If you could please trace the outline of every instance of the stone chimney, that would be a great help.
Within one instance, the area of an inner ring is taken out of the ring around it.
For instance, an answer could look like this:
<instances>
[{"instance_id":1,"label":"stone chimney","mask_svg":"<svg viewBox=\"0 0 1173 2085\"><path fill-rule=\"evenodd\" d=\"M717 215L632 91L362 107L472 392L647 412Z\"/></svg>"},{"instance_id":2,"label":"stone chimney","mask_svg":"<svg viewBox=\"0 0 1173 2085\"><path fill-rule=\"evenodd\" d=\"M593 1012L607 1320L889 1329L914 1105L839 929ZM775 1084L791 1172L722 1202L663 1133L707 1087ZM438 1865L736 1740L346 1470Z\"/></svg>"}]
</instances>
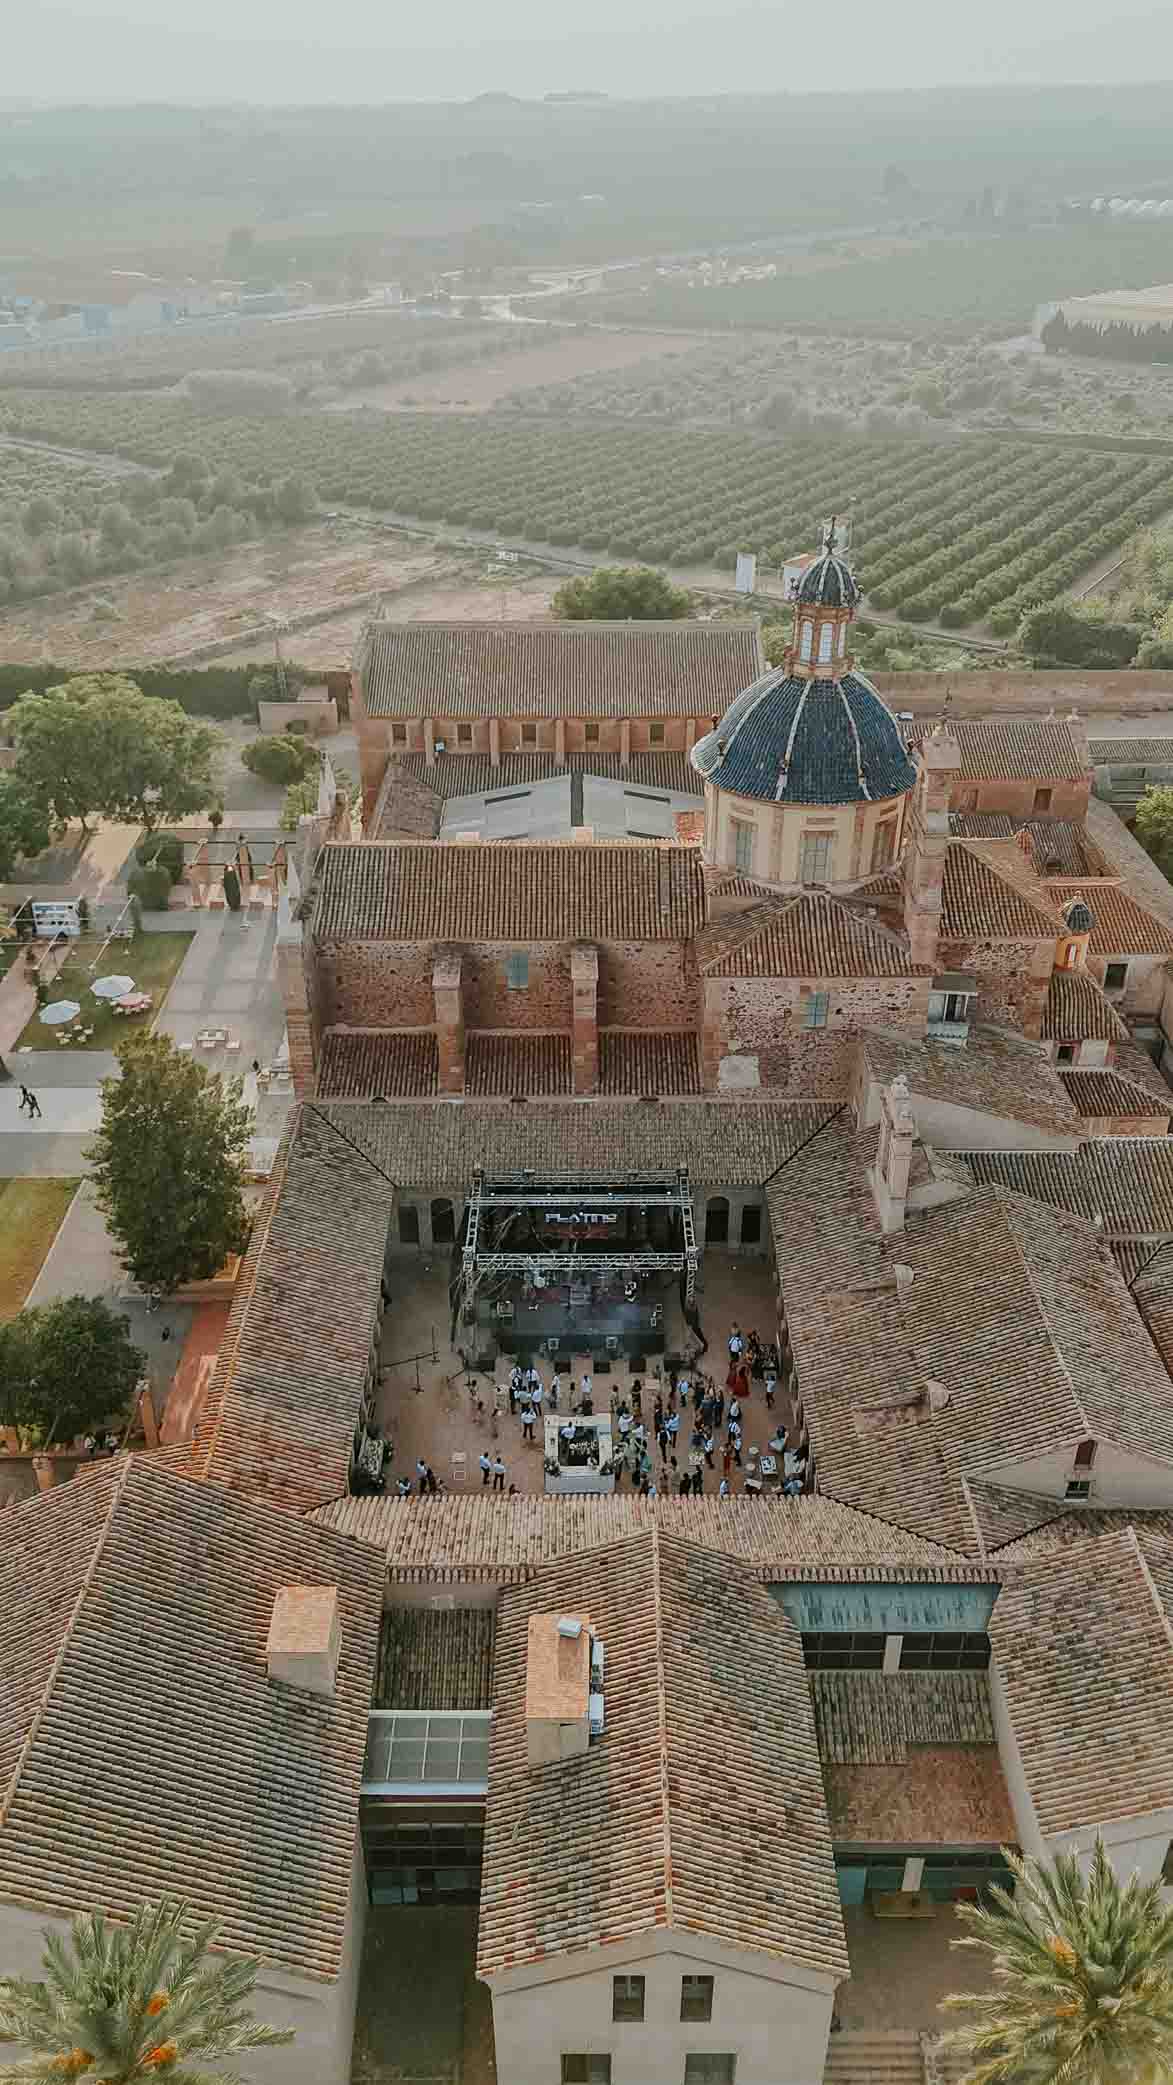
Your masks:
<instances>
[{"instance_id":1,"label":"stone chimney","mask_svg":"<svg viewBox=\"0 0 1173 2085\"><path fill-rule=\"evenodd\" d=\"M335 1696L341 1637L338 1587L289 1586L280 1587L275 1596L266 1650L269 1680L331 1699Z\"/></svg>"},{"instance_id":2,"label":"stone chimney","mask_svg":"<svg viewBox=\"0 0 1173 2085\"><path fill-rule=\"evenodd\" d=\"M597 948L588 944L574 944L570 953L573 1031L572 1045L573 1067L573 1090L575 1094L592 1094L597 1091L599 1072L598 1000L599 961Z\"/></svg>"},{"instance_id":3,"label":"stone chimney","mask_svg":"<svg viewBox=\"0 0 1173 2085\"><path fill-rule=\"evenodd\" d=\"M904 867L904 914L913 962L932 968L936 967L942 907L944 866L949 843L949 806L952 787L960 771L961 758L959 745L948 722L942 719L920 745L920 770L913 800L909 838Z\"/></svg>"},{"instance_id":4,"label":"stone chimney","mask_svg":"<svg viewBox=\"0 0 1173 2085\"><path fill-rule=\"evenodd\" d=\"M877 1155L869 1176L881 1228L886 1235L904 1230L912 1155L917 1128L911 1105L907 1077L899 1073L882 1095Z\"/></svg>"},{"instance_id":5,"label":"stone chimney","mask_svg":"<svg viewBox=\"0 0 1173 2085\"><path fill-rule=\"evenodd\" d=\"M458 948L440 951L434 962L432 977L435 1026L438 1058L438 1091L448 1094L459 1094L465 1092L465 1028L463 1002L462 958Z\"/></svg>"},{"instance_id":6,"label":"stone chimney","mask_svg":"<svg viewBox=\"0 0 1173 2085\"><path fill-rule=\"evenodd\" d=\"M530 1616L528 1626L525 1705L528 1763L532 1767L554 1764L585 1755L589 1749L590 1643L590 1618L580 1614L541 1613Z\"/></svg>"}]
</instances>

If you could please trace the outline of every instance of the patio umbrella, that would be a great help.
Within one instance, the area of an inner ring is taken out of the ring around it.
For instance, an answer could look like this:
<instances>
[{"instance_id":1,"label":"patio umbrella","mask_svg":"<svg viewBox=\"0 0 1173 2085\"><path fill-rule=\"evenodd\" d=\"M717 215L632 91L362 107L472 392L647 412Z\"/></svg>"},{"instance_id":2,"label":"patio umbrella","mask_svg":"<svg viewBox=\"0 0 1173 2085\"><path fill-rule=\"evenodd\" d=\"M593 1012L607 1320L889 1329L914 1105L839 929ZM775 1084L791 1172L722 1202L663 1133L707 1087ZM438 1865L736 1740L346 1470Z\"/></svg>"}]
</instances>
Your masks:
<instances>
[{"instance_id":1,"label":"patio umbrella","mask_svg":"<svg viewBox=\"0 0 1173 2085\"><path fill-rule=\"evenodd\" d=\"M75 1018L81 1012L80 1003L70 1000L61 1000L49 1004L40 1010L39 1019L45 1025L60 1025Z\"/></svg>"},{"instance_id":2,"label":"patio umbrella","mask_svg":"<svg viewBox=\"0 0 1173 2085\"><path fill-rule=\"evenodd\" d=\"M91 988L94 995L104 1000L118 1000L134 990L134 979L126 975L111 975L98 979Z\"/></svg>"}]
</instances>

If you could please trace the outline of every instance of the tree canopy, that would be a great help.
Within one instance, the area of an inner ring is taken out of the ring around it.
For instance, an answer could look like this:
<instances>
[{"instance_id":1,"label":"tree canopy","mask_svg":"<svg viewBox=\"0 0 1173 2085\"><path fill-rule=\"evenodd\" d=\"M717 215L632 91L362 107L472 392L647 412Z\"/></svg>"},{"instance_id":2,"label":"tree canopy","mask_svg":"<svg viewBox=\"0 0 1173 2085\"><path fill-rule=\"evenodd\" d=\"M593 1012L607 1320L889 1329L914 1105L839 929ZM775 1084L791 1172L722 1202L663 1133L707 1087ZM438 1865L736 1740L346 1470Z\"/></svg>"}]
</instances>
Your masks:
<instances>
[{"instance_id":1,"label":"tree canopy","mask_svg":"<svg viewBox=\"0 0 1173 2085\"><path fill-rule=\"evenodd\" d=\"M8 713L17 740L16 781L31 800L61 822L76 818L85 830L95 814L147 826L194 812L216 796L211 767L217 739L209 726L192 721L175 702L144 694L126 675L101 673L81 675L39 694L22 696Z\"/></svg>"},{"instance_id":2,"label":"tree canopy","mask_svg":"<svg viewBox=\"0 0 1173 2085\"><path fill-rule=\"evenodd\" d=\"M666 620L686 618L691 608L691 595L672 584L664 574L650 567L633 566L629 567L600 567L589 576L568 581L553 595L553 614L567 620Z\"/></svg>"},{"instance_id":3,"label":"tree canopy","mask_svg":"<svg viewBox=\"0 0 1173 2085\"><path fill-rule=\"evenodd\" d=\"M0 1327L0 1419L35 1447L66 1442L124 1414L145 1368L145 1355L131 1343L129 1321L100 1299L76 1295L24 1310Z\"/></svg>"},{"instance_id":4,"label":"tree canopy","mask_svg":"<svg viewBox=\"0 0 1173 2085\"><path fill-rule=\"evenodd\" d=\"M945 2008L968 2017L945 2041L968 2062L963 2085L1146 2085L1164 2085L1173 2071L1173 1909L1164 1905L1160 1882L1119 1881L1102 1841L1097 1841L1086 1876L1076 1854L1062 1854L1046 1865L1005 1853L1017 1883L1014 1894L994 1886L989 1906L959 1904L956 1911L970 1931L953 1945L982 1951L994 1978L987 1989L946 1998Z\"/></svg>"},{"instance_id":5,"label":"tree canopy","mask_svg":"<svg viewBox=\"0 0 1173 2085\"><path fill-rule=\"evenodd\" d=\"M89 1152L99 1201L130 1273L142 1286L169 1294L186 1281L212 1278L230 1255L244 1250L249 1226L243 1196L243 1162L252 1128L251 1114L233 1087L226 1087L159 1034L129 1037L117 1050L121 1075L102 1082L102 1123Z\"/></svg>"},{"instance_id":6,"label":"tree canopy","mask_svg":"<svg viewBox=\"0 0 1173 2085\"><path fill-rule=\"evenodd\" d=\"M127 1925L109 1925L100 1911L74 1917L67 1937L46 1928L42 1976L36 1980L0 1978L0 2035L33 2051L32 2061L4 2071L4 2078L33 2081L101 2079L103 2085L135 2085L162 2077L177 2085L230 2085L233 2075L219 2066L245 2049L288 2044L295 2034L254 2021L251 2012L258 1964L246 1958L211 1952L218 1932L215 1923L198 1921L182 1901L167 1898L141 1906Z\"/></svg>"},{"instance_id":7,"label":"tree canopy","mask_svg":"<svg viewBox=\"0 0 1173 2085\"><path fill-rule=\"evenodd\" d=\"M1168 877L1173 871L1173 786L1158 787L1150 786L1138 803L1135 818L1136 835L1148 853Z\"/></svg>"},{"instance_id":8,"label":"tree canopy","mask_svg":"<svg viewBox=\"0 0 1173 2085\"><path fill-rule=\"evenodd\" d=\"M1080 608L1070 601L1057 600L1028 611L1021 621L1018 636L1019 646L1036 665L1070 665L1094 669L1126 668L1134 658L1143 633L1135 624L1108 620Z\"/></svg>"},{"instance_id":9,"label":"tree canopy","mask_svg":"<svg viewBox=\"0 0 1173 2085\"><path fill-rule=\"evenodd\" d=\"M0 881L12 881L19 861L39 852L49 844L50 832L47 812L30 794L26 787L10 774L0 775Z\"/></svg>"}]
</instances>

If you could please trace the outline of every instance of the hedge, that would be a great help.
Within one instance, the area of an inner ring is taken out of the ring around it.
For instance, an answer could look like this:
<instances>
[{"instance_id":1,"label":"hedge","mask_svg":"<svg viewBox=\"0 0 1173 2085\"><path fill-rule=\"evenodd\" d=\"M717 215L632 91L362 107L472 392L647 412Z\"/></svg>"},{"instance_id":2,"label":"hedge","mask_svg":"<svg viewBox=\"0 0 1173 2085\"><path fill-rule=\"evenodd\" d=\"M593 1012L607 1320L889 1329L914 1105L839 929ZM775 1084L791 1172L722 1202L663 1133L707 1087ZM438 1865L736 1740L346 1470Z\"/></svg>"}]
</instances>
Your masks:
<instances>
[{"instance_id":1,"label":"hedge","mask_svg":"<svg viewBox=\"0 0 1173 2085\"><path fill-rule=\"evenodd\" d=\"M145 694L173 699L189 714L221 719L254 715L254 704L248 693L249 684L257 672L257 666L225 666L213 664L205 667L129 666L124 669ZM93 668L38 663L26 665L0 664L0 711L7 708L26 692L38 693Z\"/></svg>"}]
</instances>

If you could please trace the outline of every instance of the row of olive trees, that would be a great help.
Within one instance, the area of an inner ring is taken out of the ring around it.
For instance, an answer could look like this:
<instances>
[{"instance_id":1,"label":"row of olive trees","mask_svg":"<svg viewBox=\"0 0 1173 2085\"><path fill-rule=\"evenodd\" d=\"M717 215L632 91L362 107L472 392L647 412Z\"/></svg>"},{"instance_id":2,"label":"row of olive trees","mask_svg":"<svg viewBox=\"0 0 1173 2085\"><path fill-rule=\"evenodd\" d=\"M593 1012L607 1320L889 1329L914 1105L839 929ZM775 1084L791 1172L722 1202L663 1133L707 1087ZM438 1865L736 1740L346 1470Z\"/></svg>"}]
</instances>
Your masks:
<instances>
[{"instance_id":1,"label":"row of olive trees","mask_svg":"<svg viewBox=\"0 0 1173 2085\"><path fill-rule=\"evenodd\" d=\"M1041 1866L1008 1856L1019 1883L1014 1897L995 1888L990 1906L958 1908L971 1931L956 1944L981 1950L993 1975L987 1990L946 1999L945 2005L971 2017L946 2040L961 2060L963 2085L1164 2085L1173 2071L1173 1912L1164 1905L1159 1884L1119 1883L1102 1844L1098 1843L1085 1877L1074 1854ZM255 2021L251 2009L259 1964L249 1959L211 1954L216 1924L199 1920L176 1898L141 1907L128 1925L113 1926L98 1912L75 1918L67 1940L47 1930L42 1980L0 1979L0 2034L32 2051L31 2061L0 2070L0 2081L100 2080L102 2085L144 2085L161 2074L177 2085L233 2085L222 2063L247 2049L287 2044L294 2034Z\"/></svg>"}]
</instances>

